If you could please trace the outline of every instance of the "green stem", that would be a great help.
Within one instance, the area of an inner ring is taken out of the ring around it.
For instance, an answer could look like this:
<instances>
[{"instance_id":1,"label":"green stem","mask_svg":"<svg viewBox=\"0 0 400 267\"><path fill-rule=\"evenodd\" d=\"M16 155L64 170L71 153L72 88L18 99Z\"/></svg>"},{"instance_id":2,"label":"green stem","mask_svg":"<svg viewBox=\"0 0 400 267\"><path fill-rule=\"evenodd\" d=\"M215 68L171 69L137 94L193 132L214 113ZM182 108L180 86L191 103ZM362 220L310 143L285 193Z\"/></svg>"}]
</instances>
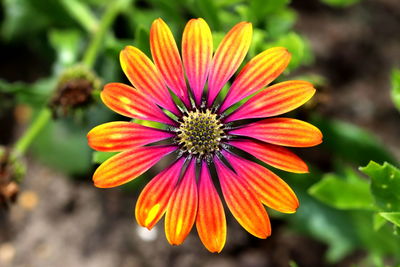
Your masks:
<instances>
[{"instance_id":1,"label":"green stem","mask_svg":"<svg viewBox=\"0 0 400 267\"><path fill-rule=\"evenodd\" d=\"M40 111L38 115L35 119L34 121L24 133L24 135L19 139L15 145L14 149L14 153L19 156L24 154L29 146L43 128L48 122L50 120L51 116L51 112L47 107L43 107Z\"/></svg>"},{"instance_id":2,"label":"green stem","mask_svg":"<svg viewBox=\"0 0 400 267\"><path fill-rule=\"evenodd\" d=\"M111 1L104 14L101 19L100 24L91 41L83 57L82 61L88 68L92 68L96 60L98 51L102 46L104 38L109 28L112 24L115 18L125 5L125 4L131 2L126 0L114 0L116 1Z\"/></svg>"}]
</instances>

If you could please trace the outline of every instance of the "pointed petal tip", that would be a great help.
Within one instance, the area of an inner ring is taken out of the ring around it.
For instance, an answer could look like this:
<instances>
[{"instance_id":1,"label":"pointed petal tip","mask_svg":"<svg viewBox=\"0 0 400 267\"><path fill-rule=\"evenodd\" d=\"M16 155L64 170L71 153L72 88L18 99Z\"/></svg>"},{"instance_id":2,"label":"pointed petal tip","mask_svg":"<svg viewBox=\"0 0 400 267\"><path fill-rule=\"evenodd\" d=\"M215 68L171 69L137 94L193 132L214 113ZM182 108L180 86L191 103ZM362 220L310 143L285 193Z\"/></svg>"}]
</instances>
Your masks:
<instances>
[{"instance_id":1,"label":"pointed petal tip","mask_svg":"<svg viewBox=\"0 0 400 267\"><path fill-rule=\"evenodd\" d=\"M217 247L206 247L207 250L212 253L216 253L218 254L222 251L225 244L221 245L223 246Z\"/></svg>"},{"instance_id":2,"label":"pointed petal tip","mask_svg":"<svg viewBox=\"0 0 400 267\"><path fill-rule=\"evenodd\" d=\"M153 25L155 23L162 23L165 21L160 17L159 17L153 21Z\"/></svg>"}]
</instances>

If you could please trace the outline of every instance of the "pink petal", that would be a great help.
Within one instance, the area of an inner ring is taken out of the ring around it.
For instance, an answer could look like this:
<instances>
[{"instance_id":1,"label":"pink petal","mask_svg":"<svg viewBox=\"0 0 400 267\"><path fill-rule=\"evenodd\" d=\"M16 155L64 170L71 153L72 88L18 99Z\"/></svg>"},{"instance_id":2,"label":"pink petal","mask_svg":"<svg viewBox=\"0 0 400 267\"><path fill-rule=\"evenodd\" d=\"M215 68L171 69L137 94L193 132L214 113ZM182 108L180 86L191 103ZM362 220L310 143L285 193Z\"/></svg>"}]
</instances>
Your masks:
<instances>
[{"instance_id":1,"label":"pink petal","mask_svg":"<svg viewBox=\"0 0 400 267\"><path fill-rule=\"evenodd\" d=\"M150 229L159 221L164 214L171 196L178 182L181 170L185 161L185 158L181 158L164 170L151 180L146 186L141 193L136 204L135 215L138 224L147 228Z\"/></svg>"},{"instance_id":2,"label":"pink petal","mask_svg":"<svg viewBox=\"0 0 400 267\"><path fill-rule=\"evenodd\" d=\"M214 161L219 178L223 194L226 202L232 214L243 228L253 235L260 238L267 238L271 233L271 228L268 216L254 189L250 186L246 180L236 174L228 168L216 157L214 157Z\"/></svg>"},{"instance_id":3,"label":"pink petal","mask_svg":"<svg viewBox=\"0 0 400 267\"><path fill-rule=\"evenodd\" d=\"M202 95L208 74L211 62L213 49L213 44L211 31L207 23L203 19L199 18L200 19L191 19L186 25L182 39L182 55L183 61L190 87L193 93L196 104L200 105Z\"/></svg>"},{"instance_id":4,"label":"pink petal","mask_svg":"<svg viewBox=\"0 0 400 267\"><path fill-rule=\"evenodd\" d=\"M180 112L173 101L164 81L152 61L141 51L135 47L131 46L127 46L120 52L120 61L122 69L132 84L132 85L145 94L151 96L157 104L172 112L176 115L180 115Z\"/></svg>"},{"instance_id":5,"label":"pink petal","mask_svg":"<svg viewBox=\"0 0 400 267\"><path fill-rule=\"evenodd\" d=\"M192 160L189 165L182 179L171 196L167 209L165 220L165 231L168 242L173 245L179 245L183 242L191 230L195 222L198 204L198 194L196 182L195 160Z\"/></svg>"},{"instance_id":6,"label":"pink petal","mask_svg":"<svg viewBox=\"0 0 400 267\"><path fill-rule=\"evenodd\" d=\"M282 147L261 142L250 140L232 140L227 143L244 151L274 167L283 170L296 173L307 173L308 169L307 165L296 155L287 149Z\"/></svg>"},{"instance_id":7,"label":"pink petal","mask_svg":"<svg viewBox=\"0 0 400 267\"><path fill-rule=\"evenodd\" d=\"M242 119L270 117L282 114L293 110L304 104L306 102L313 96L316 91L311 83L304 81L288 81L284 82L281 82L266 88L254 96L232 113L226 117L225 122L229 122Z\"/></svg>"},{"instance_id":8,"label":"pink petal","mask_svg":"<svg viewBox=\"0 0 400 267\"><path fill-rule=\"evenodd\" d=\"M165 131L144 126L136 123L126 122L117 122L111 122L99 125L92 129L87 135L89 146L98 151L105 151L116 152L125 150L155 142L168 138L173 137L175 134Z\"/></svg>"},{"instance_id":9,"label":"pink petal","mask_svg":"<svg viewBox=\"0 0 400 267\"><path fill-rule=\"evenodd\" d=\"M200 173L199 186L199 200L196 224L197 230L200 238L205 247L211 252L220 252L224 247L226 239L226 220L223 206L220 198L214 186L208 169L205 161L203 161Z\"/></svg>"},{"instance_id":10,"label":"pink petal","mask_svg":"<svg viewBox=\"0 0 400 267\"><path fill-rule=\"evenodd\" d=\"M224 111L232 105L246 97L260 90L278 77L282 73L289 63L291 56L287 49L282 47L273 47L261 53L248 62L241 71L231 87L220 109L220 113Z\"/></svg>"},{"instance_id":11,"label":"pink petal","mask_svg":"<svg viewBox=\"0 0 400 267\"><path fill-rule=\"evenodd\" d=\"M207 102L209 107L212 105L219 92L236 71L239 67L246 55L251 43L252 31L252 24L247 22L242 22L237 24L229 31L221 42L214 55L211 66L208 82L208 100Z\"/></svg>"},{"instance_id":12,"label":"pink petal","mask_svg":"<svg viewBox=\"0 0 400 267\"><path fill-rule=\"evenodd\" d=\"M110 83L106 84L100 96L105 105L114 111L120 114L128 117L159 122L168 124L173 125L177 125L174 121L164 113L153 102L153 100L146 95L140 92L134 88L124 84L120 83Z\"/></svg>"}]
</instances>

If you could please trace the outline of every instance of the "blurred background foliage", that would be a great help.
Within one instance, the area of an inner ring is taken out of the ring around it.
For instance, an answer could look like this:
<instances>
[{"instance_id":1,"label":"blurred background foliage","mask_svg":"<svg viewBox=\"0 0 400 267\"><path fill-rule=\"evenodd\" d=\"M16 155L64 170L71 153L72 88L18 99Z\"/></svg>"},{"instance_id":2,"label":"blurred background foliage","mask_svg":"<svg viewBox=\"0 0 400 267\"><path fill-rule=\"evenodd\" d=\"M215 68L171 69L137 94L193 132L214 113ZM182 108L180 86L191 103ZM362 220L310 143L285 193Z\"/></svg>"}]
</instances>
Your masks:
<instances>
[{"instance_id":1,"label":"blurred background foliage","mask_svg":"<svg viewBox=\"0 0 400 267\"><path fill-rule=\"evenodd\" d=\"M188 19L202 16L209 24L213 32L215 48L228 30L237 23L244 20L252 22L254 29L253 41L246 61L269 47L276 46L286 46L292 54L292 60L288 69L279 79L304 79L313 82L322 95L327 84L326 78L311 70L315 57L308 39L293 28L299 16L289 0L147 0L108 0L3 0L0 37L3 51L11 51L6 55L2 53L3 62L12 62L18 66L2 67L0 81L1 143L10 146L23 147L22 154L30 147L31 157L76 179L83 179L89 183L94 164L102 163L110 154L91 151L87 145L86 134L92 127L117 116L105 108L97 96L102 87L94 84L121 81L127 81L120 68L118 58L119 51L126 45L135 45L150 56L149 45L149 31L152 21L159 17L163 18L171 28L179 45L183 28ZM290 115L306 119L320 128L324 135L324 143L310 152L300 151L308 160L311 166L310 174L298 175L279 173L294 189L300 200L301 206L296 214L284 215L271 211L273 219L285 221L288 230L306 235L327 245L326 262L331 264L339 262L356 251L363 251L363 256L357 261L362 266L393 266L400 263L400 174L396 157L374 134L352 123L327 116L318 110L320 104L318 95L303 108ZM53 115L49 115L52 100L59 94L65 73L77 66L82 66L83 77L91 75L93 83L89 104L79 107L60 107L60 103L51 106ZM391 74L391 93L393 106L400 110L400 70L394 68ZM327 5L338 12L359 2L355 0L321 0L321 5ZM40 117L43 123L34 136L24 144L18 143L20 139ZM16 115L16 123L6 123L7 114L13 111ZM126 185L127 190L136 190L136 186Z\"/></svg>"}]
</instances>

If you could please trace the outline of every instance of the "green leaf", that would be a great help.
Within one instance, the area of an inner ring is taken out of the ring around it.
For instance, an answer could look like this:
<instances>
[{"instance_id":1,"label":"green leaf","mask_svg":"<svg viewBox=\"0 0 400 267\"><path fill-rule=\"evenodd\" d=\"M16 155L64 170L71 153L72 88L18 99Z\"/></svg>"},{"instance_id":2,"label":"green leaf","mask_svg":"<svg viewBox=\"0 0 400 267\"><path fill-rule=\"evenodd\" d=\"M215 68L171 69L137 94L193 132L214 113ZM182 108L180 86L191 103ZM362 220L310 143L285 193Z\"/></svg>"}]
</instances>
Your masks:
<instances>
[{"instance_id":1,"label":"green leaf","mask_svg":"<svg viewBox=\"0 0 400 267\"><path fill-rule=\"evenodd\" d=\"M398 227L400 227L400 212L382 212L378 214L388 221L394 224Z\"/></svg>"},{"instance_id":2,"label":"green leaf","mask_svg":"<svg viewBox=\"0 0 400 267\"><path fill-rule=\"evenodd\" d=\"M378 231L373 230L374 224L372 213L368 211L353 211L349 214L352 219L352 229L357 235L359 239L359 247L372 253L382 256L386 256L391 255L399 260L400 242L400 236L393 235L393 228L387 225L383 225Z\"/></svg>"},{"instance_id":3,"label":"green leaf","mask_svg":"<svg viewBox=\"0 0 400 267\"><path fill-rule=\"evenodd\" d=\"M119 152L108 152L94 151L92 155L92 162L96 164L100 164L104 162L105 161L118 153Z\"/></svg>"},{"instance_id":4,"label":"green leaf","mask_svg":"<svg viewBox=\"0 0 400 267\"><path fill-rule=\"evenodd\" d=\"M400 69L394 69L392 72L391 77L391 81L392 87L391 94L392 100L394 103L397 109L400 111Z\"/></svg>"},{"instance_id":5,"label":"green leaf","mask_svg":"<svg viewBox=\"0 0 400 267\"><path fill-rule=\"evenodd\" d=\"M382 228L383 225L387 222L379 213L375 213L373 216L373 228L376 232L377 231Z\"/></svg>"},{"instance_id":6,"label":"green leaf","mask_svg":"<svg viewBox=\"0 0 400 267\"><path fill-rule=\"evenodd\" d=\"M327 119L315 114L310 122L320 129L324 135L324 141L321 146L324 147L328 150L333 153L334 156L359 166L366 165L371 160L382 162L386 161L391 162L395 162L394 158L377 139L377 138L367 131L355 125L341 121Z\"/></svg>"},{"instance_id":7,"label":"green leaf","mask_svg":"<svg viewBox=\"0 0 400 267\"><path fill-rule=\"evenodd\" d=\"M331 6L336 7L345 7L350 6L356 3L360 2L360 0L322 0L320 1Z\"/></svg>"},{"instance_id":8,"label":"green leaf","mask_svg":"<svg viewBox=\"0 0 400 267\"><path fill-rule=\"evenodd\" d=\"M312 186L308 189L309 194L313 196L322 202L328 205L338 209L350 210L355 209L370 210L374 210L374 200L369 189L369 185L368 181L359 177L351 170L347 171L345 179L342 178L334 174L328 174L323 176L322 180Z\"/></svg>"},{"instance_id":9,"label":"green leaf","mask_svg":"<svg viewBox=\"0 0 400 267\"><path fill-rule=\"evenodd\" d=\"M361 167L360 170L371 178L371 190L376 202L377 206L383 210L381 211L400 211L400 170L397 168L386 162L382 165L380 165L375 162L371 161L366 167Z\"/></svg>"}]
</instances>

